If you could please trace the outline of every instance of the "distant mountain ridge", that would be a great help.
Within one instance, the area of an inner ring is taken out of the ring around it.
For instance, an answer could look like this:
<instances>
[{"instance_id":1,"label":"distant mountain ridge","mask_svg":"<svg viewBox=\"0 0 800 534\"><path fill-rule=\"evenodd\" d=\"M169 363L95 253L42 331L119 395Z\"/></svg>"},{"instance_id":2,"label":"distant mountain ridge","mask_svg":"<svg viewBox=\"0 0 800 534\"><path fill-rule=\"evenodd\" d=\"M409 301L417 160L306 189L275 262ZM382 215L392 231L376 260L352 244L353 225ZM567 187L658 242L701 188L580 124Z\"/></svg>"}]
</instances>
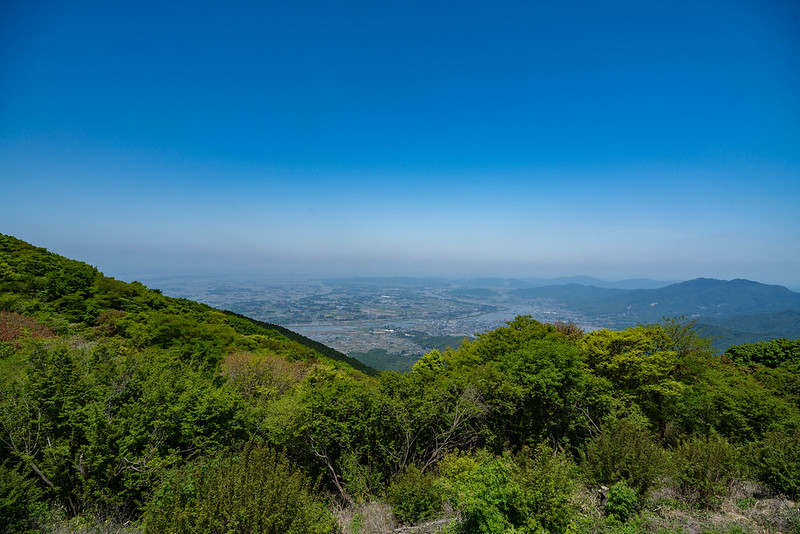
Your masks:
<instances>
[{"instance_id":1,"label":"distant mountain ridge","mask_svg":"<svg viewBox=\"0 0 800 534\"><path fill-rule=\"evenodd\" d=\"M538 286L562 285L575 284L600 288L633 290L636 289L656 289L665 287L677 282L674 281L663 281L643 278L619 280L615 281L604 280L588 276L572 276L552 279L548 280L538 280L532 281Z\"/></svg>"},{"instance_id":2,"label":"distant mountain ridge","mask_svg":"<svg viewBox=\"0 0 800 534\"><path fill-rule=\"evenodd\" d=\"M602 288L619 289L654 289L663 287L676 283L672 281L665 281L642 278L613 281L604 280L594 277L581 275L577 276L550 278L507 279L503 278L479 278L462 281L465 287L495 288L502 289L528 289L572 284Z\"/></svg>"},{"instance_id":3,"label":"distant mountain ridge","mask_svg":"<svg viewBox=\"0 0 800 534\"><path fill-rule=\"evenodd\" d=\"M520 299L551 298L578 308L584 313L595 316L609 316L634 318L638 320L651 321L666 316L685 315L691 317L725 318L740 315L755 315L790 310L800 310L800 294L781 286L771 285L740 279L726 281L712 278L698 278L656 289L614 289L572 284L513 290L511 294Z\"/></svg>"},{"instance_id":4,"label":"distant mountain ridge","mask_svg":"<svg viewBox=\"0 0 800 534\"><path fill-rule=\"evenodd\" d=\"M605 288L575 284L558 285L514 290L510 293L519 298L554 298L568 304L582 306L582 311L595 315L607 314L637 316L645 319L656 318L666 315L681 315L711 317L728 317L745 314L772 313L789 309L800 309L800 294L778 285L769 285L742 279L727 281L708 278L700 278L655 289L636 289L632 290Z\"/></svg>"}]
</instances>

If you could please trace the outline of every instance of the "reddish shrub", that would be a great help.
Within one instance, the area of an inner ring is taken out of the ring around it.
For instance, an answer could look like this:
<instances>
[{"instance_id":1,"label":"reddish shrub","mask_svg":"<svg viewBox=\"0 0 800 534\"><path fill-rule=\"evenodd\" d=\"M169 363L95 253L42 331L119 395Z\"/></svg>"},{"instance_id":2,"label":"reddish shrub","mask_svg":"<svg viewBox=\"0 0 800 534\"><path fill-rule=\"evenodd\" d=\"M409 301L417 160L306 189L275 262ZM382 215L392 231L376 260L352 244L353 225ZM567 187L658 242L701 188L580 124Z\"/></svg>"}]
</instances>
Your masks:
<instances>
[{"instance_id":1,"label":"reddish shrub","mask_svg":"<svg viewBox=\"0 0 800 534\"><path fill-rule=\"evenodd\" d=\"M25 336L43 338L50 338L55 337L53 332L49 327L39 322L35 319L15 312L8 312L0 311L0 341L15 342L21 337Z\"/></svg>"}]
</instances>

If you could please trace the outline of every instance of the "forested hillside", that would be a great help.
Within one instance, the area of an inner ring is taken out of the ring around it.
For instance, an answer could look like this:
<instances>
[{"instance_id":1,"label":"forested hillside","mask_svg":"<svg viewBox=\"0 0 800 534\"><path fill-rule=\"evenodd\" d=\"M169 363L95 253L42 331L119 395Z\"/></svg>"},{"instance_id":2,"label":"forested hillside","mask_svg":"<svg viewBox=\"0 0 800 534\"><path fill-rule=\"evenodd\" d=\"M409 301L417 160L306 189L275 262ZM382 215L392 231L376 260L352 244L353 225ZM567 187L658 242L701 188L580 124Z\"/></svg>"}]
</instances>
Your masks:
<instances>
[{"instance_id":1,"label":"forested hillside","mask_svg":"<svg viewBox=\"0 0 800 534\"><path fill-rule=\"evenodd\" d=\"M7 531L222 532L390 532L401 525L437 520L423 530L471 533L610 532L800 532L800 342L787 340L733 347L723 356L715 355L708 341L681 320L667 319L618 331L584 332L571 323L543 324L524 315L453 350L429 352L407 373L359 371L332 351L269 325L103 276L94 268L0 234L0 523Z\"/></svg>"}]
</instances>

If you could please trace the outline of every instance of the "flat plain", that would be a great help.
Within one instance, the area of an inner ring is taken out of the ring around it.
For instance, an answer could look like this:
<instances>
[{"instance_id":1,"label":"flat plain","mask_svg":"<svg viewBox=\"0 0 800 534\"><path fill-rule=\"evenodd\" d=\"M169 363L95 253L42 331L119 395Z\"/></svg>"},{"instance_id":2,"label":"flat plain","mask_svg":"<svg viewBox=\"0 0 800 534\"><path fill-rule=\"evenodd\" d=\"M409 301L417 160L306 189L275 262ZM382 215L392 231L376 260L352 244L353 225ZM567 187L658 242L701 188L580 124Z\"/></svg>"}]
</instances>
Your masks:
<instances>
[{"instance_id":1,"label":"flat plain","mask_svg":"<svg viewBox=\"0 0 800 534\"><path fill-rule=\"evenodd\" d=\"M511 280L485 280L481 281L429 278L356 278L291 280L251 276L209 276L149 278L140 281L171 296L197 300L217 308L233 311L259 320L283 326L382 369L406 369L424 353L434 348L442 350L447 346L456 347L461 340L503 325L518 315L528 315L543 322L573 322L589 331L603 326L549 298L520 297L514 293L520 285Z\"/></svg>"}]
</instances>

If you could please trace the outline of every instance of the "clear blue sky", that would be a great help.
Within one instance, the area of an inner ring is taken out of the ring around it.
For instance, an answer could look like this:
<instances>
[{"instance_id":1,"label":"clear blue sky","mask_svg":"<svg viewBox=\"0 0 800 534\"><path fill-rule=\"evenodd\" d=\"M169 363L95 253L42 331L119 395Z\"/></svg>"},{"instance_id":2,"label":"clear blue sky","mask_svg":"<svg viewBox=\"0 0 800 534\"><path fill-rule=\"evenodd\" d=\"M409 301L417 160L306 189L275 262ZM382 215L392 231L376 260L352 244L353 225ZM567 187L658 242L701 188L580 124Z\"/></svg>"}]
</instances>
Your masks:
<instances>
[{"instance_id":1,"label":"clear blue sky","mask_svg":"<svg viewBox=\"0 0 800 534\"><path fill-rule=\"evenodd\" d=\"M9 0L0 9L0 231L97 266L107 274L125 279L140 273L255 272L259 273L548 276L587 274L609 279L640 277L670 279L743 277L766 282L800 286L800 3L794 0L510 2L321 2L148 2Z\"/></svg>"}]
</instances>

